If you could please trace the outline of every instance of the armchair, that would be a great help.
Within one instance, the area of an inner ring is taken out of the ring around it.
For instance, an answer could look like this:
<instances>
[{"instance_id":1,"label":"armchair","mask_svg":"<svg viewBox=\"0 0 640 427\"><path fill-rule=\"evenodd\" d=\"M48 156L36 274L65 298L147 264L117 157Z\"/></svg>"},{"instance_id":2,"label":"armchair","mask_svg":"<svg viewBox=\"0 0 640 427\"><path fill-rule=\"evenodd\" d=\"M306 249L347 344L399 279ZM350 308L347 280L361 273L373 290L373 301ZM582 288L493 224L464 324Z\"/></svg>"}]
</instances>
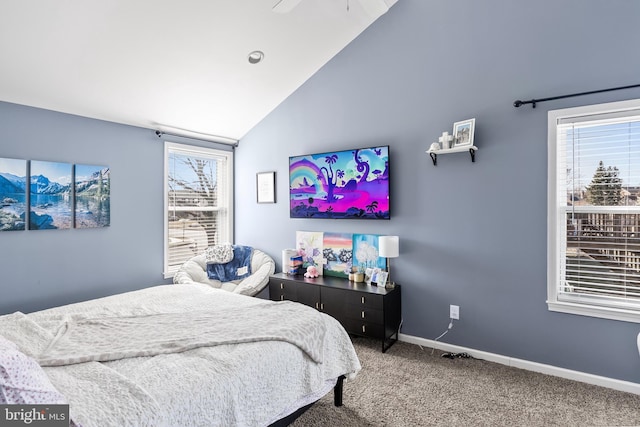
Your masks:
<instances>
[{"instance_id":1,"label":"armchair","mask_svg":"<svg viewBox=\"0 0 640 427\"><path fill-rule=\"evenodd\" d=\"M222 282L217 280L209 279L207 272L207 261L205 253L192 257L183 264L173 278L174 284L180 284L199 283L231 292L246 295L253 296L257 294L267 285L269 278L275 271L275 261L267 254L259 250L254 248L251 255L251 275L241 280L235 280L227 282Z\"/></svg>"}]
</instances>

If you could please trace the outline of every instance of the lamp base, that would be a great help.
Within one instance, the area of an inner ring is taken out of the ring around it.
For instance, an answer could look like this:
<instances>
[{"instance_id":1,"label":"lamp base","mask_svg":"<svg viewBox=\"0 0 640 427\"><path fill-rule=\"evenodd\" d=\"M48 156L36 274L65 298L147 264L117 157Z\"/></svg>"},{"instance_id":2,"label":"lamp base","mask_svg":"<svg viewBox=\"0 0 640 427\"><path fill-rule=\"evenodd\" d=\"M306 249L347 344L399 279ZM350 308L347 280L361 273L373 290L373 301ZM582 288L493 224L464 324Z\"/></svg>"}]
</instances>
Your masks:
<instances>
[{"instance_id":1,"label":"lamp base","mask_svg":"<svg viewBox=\"0 0 640 427\"><path fill-rule=\"evenodd\" d=\"M392 289L395 287L395 281L394 283L391 279L391 271L390 260L391 259L387 258L387 272L388 276L386 281L384 285L385 288Z\"/></svg>"}]
</instances>

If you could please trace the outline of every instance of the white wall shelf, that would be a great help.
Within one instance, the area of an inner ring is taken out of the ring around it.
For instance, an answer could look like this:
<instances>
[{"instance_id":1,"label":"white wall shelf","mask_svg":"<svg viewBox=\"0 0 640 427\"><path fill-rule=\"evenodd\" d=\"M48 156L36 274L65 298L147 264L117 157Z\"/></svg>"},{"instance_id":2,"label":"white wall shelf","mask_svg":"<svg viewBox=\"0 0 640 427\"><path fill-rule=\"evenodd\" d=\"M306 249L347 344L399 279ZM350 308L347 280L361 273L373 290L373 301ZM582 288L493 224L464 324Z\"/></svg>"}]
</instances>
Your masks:
<instances>
[{"instance_id":1,"label":"white wall shelf","mask_svg":"<svg viewBox=\"0 0 640 427\"><path fill-rule=\"evenodd\" d=\"M472 162L475 162L475 152L479 149L475 146L463 146L461 147L457 147L445 149L433 150L430 149L426 151L430 156L433 162L433 165L436 166L437 164L437 158L438 154L447 154L452 153L463 152L467 151L470 153Z\"/></svg>"}]
</instances>

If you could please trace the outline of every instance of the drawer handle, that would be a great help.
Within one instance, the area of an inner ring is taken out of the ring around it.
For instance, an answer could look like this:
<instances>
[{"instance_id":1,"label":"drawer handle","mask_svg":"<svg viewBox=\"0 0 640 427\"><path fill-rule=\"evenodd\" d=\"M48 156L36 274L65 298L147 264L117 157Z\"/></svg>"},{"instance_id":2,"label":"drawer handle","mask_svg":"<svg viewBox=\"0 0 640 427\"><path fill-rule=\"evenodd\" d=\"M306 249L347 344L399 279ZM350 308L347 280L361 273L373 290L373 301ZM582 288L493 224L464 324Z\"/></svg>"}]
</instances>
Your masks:
<instances>
[{"instance_id":1,"label":"drawer handle","mask_svg":"<svg viewBox=\"0 0 640 427\"><path fill-rule=\"evenodd\" d=\"M280 300L283 301L284 301L284 295L280 295Z\"/></svg>"},{"instance_id":2,"label":"drawer handle","mask_svg":"<svg viewBox=\"0 0 640 427\"><path fill-rule=\"evenodd\" d=\"M361 298L361 303L364 304L365 304L365 298L363 295Z\"/></svg>"},{"instance_id":3,"label":"drawer handle","mask_svg":"<svg viewBox=\"0 0 640 427\"><path fill-rule=\"evenodd\" d=\"M320 303L320 310L323 311L324 311L324 304L322 303Z\"/></svg>"},{"instance_id":4,"label":"drawer handle","mask_svg":"<svg viewBox=\"0 0 640 427\"><path fill-rule=\"evenodd\" d=\"M283 288L283 284L281 281L280 286L281 291Z\"/></svg>"},{"instance_id":5,"label":"drawer handle","mask_svg":"<svg viewBox=\"0 0 640 427\"><path fill-rule=\"evenodd\" d=\"M366 331L366 325L362 325L362 332L365 333Z\"/></svg>"},{"instance_id":6,"label":"drawer handle","mask_svg":"<svg viewBox=\"0 0 640 427\"><path fill-rule=\"evenodd\" d=\"M365 311L362 311L361 314L361 318L364 319L365 317Z\"/></svg>"},{"instance_id":7,"label":"drawer handle","mask_svg":"<svg viewBox=\"0 0 640 427\"><path fill-rule=\"evenodd\" d=\"M319 303L317 302L316 301L315 306L316 310L319 310L319 305L318 307Z\"/></svg>"}]
</instances>

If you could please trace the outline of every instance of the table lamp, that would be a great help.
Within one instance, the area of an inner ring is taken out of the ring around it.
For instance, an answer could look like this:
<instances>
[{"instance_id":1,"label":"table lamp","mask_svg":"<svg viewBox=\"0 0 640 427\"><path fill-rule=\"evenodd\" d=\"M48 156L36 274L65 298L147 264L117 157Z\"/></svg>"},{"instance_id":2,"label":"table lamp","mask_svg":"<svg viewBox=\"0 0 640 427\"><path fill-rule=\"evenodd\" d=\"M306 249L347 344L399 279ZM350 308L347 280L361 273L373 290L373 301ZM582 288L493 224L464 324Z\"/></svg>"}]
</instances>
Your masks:
<instances>
[{"instance_id":1,"label":"table lamp","mask_svg":"<svg viewBox=\"0 0 640 427\"><path fill-rule=\"evenodd\" d=\"M392 288L396 285L392 280L391 282L390 262L390 258L395 258L399 256L399 236L380 236L378 241L379 249L379 256L387 258L387 269L388 273L387 282L385 283L385 287Z\"/></svg>"}]
</instances>

